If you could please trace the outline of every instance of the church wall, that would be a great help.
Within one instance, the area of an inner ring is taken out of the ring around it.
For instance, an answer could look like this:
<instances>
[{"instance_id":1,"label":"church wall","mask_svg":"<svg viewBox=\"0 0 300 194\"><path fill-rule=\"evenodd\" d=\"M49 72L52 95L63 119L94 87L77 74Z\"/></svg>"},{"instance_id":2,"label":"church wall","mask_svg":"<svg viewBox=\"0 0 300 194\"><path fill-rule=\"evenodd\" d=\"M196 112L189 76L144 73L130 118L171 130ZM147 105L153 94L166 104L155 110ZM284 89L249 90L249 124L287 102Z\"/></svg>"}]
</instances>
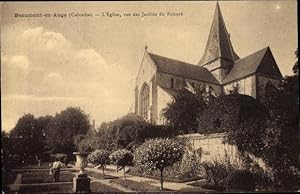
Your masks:
<instances>
[{"instance_id":1,"label":"church wall","mask_svg":"<svg viewBox=\"0 0 300 194\"><path fill-rule=\"evenodd\" d=\"M186 78L174 75L161 72L157 72L157 82L161 87L166 88L177 90L182 90L185 85L185 80L186 80L192 85L194 85L194 88L197 89L201 89L205 90L205 88L209 86L212 87L216 94L219 95L222 93L222 87L219 85L212 84L197 80ZM172 77L174 80L174 88L171 88L171 81Z\"/></svg>"},{"instance_id":2,"label":"church wall","mask_svg":"<svg viewBox=\"0 0 300 194\"><path fill-rule=\"evenodd\" d=\"M238 85L239 93L242 94L248 95L253 97L256 98L256 79L255 75L252 75L245 78L238 80L234 82L232 82L226 85L224 85L224 90L225 94L228 94L233 90L234 86Z\"/></svg>"},{"instance_id":3,"label":"church wall","mask_svg":"<svg viewBox=\"0 0 300 194\"><path fill-rule=\"evenodd\" d=\"M153 97L153 91L152 91L156 84L156 82L154 78L156 73L156 66L150 57L147 52L146 52L141 64L136 80L136 87L135 92L137 93L135 96L135 102L139 102L134 104L138 106L137 108L136 106L134 110L136 110L139 112L134 112L140 115L140 93L144 83L145 83L149 86L150 90L150 100L149 98L150 106L149 104L150 107L155 106L155 99L151 98Z\"/></svg>"},{"instance_id":4,"label":"church wall","mask_svg":"<svg viewBox=\"0 0 300 194\"><path fill-rule=\"evenodd\" d=\"M157 118L156 123L160 125L165 124L165 120L164 119L161 115L162 110L166 107L167 103L171 102L173 99L174 98L159 86L157 86Z\"/></svg>"}]
</instances>

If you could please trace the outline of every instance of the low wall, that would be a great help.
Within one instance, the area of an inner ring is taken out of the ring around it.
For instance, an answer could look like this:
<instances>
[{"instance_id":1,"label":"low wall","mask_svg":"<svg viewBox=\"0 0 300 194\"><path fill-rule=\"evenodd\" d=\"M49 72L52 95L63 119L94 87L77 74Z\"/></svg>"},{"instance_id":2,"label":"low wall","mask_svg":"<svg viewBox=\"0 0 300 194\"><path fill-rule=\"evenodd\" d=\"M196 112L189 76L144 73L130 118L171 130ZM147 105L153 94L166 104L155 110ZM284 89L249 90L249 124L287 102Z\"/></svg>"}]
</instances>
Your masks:
<instances>
[{"instance_id":1,"label":"low wall","mask_svg":"<svg viewBox=\"0 0 300 194\"><path fill-rule=\"evenodd\" d=\"M201 149L201 162L207 161L220 160L225 159L226 155L230 160L233 163L240 164L240 159L238 155L238 151L236 146L226 143L225 144L223 140L226 135L226 133L215 133L206 135L197 133L193 133L195 134L188 134L179 136L179 137L183 137L187 139L190 143L193 149L197 151L197 150ZM256 157L250 154L249 153L250 158L257 162L259 166L263 168L264 170L268 170L268 168L262 160L262 159Z\"/></svg>"},{"instance_id":2,"label":"low wall","mask_svg":"<svg viewBox=\"0 0 300 194\"><path fill-rule=\"evenodd\" d=\"M197 150L201 149L201 162L206 161L211 161L217 159L224 159L226 155L230 158L231 161L235 161L238 162L239 160L236 147L227 143L224 143L223 139L226 135L226 133L216 133L207 135L196 133L192 134L188 134L179 136L185 138L190 142L193 149Z\"/></svg>"}]
</instances>

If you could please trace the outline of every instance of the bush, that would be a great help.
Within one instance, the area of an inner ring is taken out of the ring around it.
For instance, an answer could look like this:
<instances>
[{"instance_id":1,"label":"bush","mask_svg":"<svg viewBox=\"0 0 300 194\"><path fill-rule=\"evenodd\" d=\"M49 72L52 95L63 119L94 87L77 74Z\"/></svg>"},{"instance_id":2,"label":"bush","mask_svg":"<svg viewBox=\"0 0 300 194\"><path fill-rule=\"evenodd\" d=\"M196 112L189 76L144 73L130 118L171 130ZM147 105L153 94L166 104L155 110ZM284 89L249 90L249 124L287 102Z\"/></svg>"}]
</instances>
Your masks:
<instances>
[{"instance_id":1,"label":"bush","mask_svg":"<svg viewBox=\"0 0 300 194\"><path fill-rule=\"evenodd\" d=\"M123 169L124 175L124 180L126 179L125 174L125 166L128 165L132 165L133 158L133 154L128 150L124 149L121 149L114 152L109 156L110 160L118 166L120 166L122 167L117 170L119 170Z\"/></svg>"},{"instance_id":2,"label":"bush","mask_svg":"<svg viewBox=\"0 0 300 194\"><path fill-rule=\"evenodd\" d=\"M181 161L177 162L173 165L165 168L164 172L164 176L166 180L174 182L181 182L199 179L200 175L201 177L203 173L199 160L195 154L186 152ZM160 171L158 170L154 170L150 171L142 166L138 167L138 164L131 169L131 173L143 176L154 177L160 177Z\"/></svg>"},{"instance_id":3,"label":"bush","mask_svg":"<svg viewBox=\"0 0 300 194\"><path fill-rule=\"evenodd\" d=\"M103 171L103 175L104 175L104 171L105 165L109 164L109 157L110 153L108 151L100 149L97 150L88 155L87 161L95 165L101 165Z\"/></svg>"},{"instance_id":4,"label":"bush","mask_svg":"<svg viewBox=\"0 0 300 194\"><path fill-rule=\"evenodd\" d=\"M179 139L158 138L156 139L151 139L142 144L142 145L135 150L134 160L136 165L145 170L158 170L160 171L161 183L161 190L163 190L163 172L166 167L173 166L174 164L182 159L185 149L185 147L183 141Z\"/></svg>"},{"instance_id":5,"label":"bush","mask_svg":"<svg viewBox=\"0 0 300 194\"><path fill-rule=\"evenodd\" d=\"M255 177L253 173L252 173L248 170L241 170L237 169L229 173L228 177L226 179L226 190L231 191L254 191L255 189Z\"/></svg>"},{"instance_id":6,"label":"bush","mask_svg":"<svg viewBox=\"0 0 300 194\"><path fill-rule=\"evenodd\" d=\"M208 184L211 184L217 186L224 186L225 188L226 183L226 179L230 173L232 171L236 169L237 167L232 164L223 162L223 161L214 160L213 162L206 162L202 163L202 165L205 171L206 176L206 180Z\"/></svg>"}]
</instances>

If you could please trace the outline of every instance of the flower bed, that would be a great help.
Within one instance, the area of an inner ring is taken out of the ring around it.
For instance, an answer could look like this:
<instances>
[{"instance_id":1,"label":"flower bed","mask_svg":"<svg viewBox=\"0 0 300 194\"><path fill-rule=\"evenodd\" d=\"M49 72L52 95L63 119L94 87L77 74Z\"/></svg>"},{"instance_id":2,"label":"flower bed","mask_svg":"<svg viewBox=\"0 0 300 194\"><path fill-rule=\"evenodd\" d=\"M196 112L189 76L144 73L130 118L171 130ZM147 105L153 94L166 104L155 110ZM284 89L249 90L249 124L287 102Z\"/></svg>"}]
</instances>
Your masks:
<instances>
[{"instance_id":1,"label":"flower bed","mask_svg":"<svg viewBox=\"0 0 300 194\"><path fill-rule=\"evenodd\" d=\"M180 183L181 183L192 181L199 180L203 177L198 176L190 178L180 177L177 178L173 177L169 177L166 175L164 175L163 179L166 181ZM155 172L150 175L151 174L139 173L140 172L130 170L130 171L127 173L131 175L143 177L150 178L158 180L160 180L160 176L158 172L156 174Z\"/></svg>"}]
</instances>

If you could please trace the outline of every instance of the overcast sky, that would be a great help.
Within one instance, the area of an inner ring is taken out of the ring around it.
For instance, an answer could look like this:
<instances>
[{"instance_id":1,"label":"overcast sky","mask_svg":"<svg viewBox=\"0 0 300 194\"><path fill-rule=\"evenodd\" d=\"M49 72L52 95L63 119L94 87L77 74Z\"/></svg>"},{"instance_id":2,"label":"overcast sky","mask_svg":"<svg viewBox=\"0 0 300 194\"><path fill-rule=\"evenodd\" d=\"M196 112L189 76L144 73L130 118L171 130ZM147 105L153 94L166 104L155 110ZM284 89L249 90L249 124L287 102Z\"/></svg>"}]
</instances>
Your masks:
<instances>
[{"instance_id":1,"label":"overcast sky","mask_svg":"<svg viewBox=\"0 0 300 194\"><path fill-rule=\"evenodd\" d=\"M1 12L1 77L2 129L7 131L14 127L18 118L28 112L38 116L57 113L69 106L79 106L90 115L91 120L95 119L97 127L104 121L110 121L127 114L134 101L133 91L137 72L143 55L145 44L150 52L195 64L200 60L207 40L216 2L195 2L114 2L64 3L58 2L28 3L2 3ZM267 46L270 47L283 75L290 75L292 67L295 62L294 52L297 47L297 19L296 0L281 1L220 1L220 5L223 16L235 50L241 58ZM16 13L50 13L92 13L94 17L32 18L26 18L14 17ZM153 12L170 12L183 13L183 16L115 17L107 17L95 16L103 12L130 13Z\"/></svg>"}]
</instances>

